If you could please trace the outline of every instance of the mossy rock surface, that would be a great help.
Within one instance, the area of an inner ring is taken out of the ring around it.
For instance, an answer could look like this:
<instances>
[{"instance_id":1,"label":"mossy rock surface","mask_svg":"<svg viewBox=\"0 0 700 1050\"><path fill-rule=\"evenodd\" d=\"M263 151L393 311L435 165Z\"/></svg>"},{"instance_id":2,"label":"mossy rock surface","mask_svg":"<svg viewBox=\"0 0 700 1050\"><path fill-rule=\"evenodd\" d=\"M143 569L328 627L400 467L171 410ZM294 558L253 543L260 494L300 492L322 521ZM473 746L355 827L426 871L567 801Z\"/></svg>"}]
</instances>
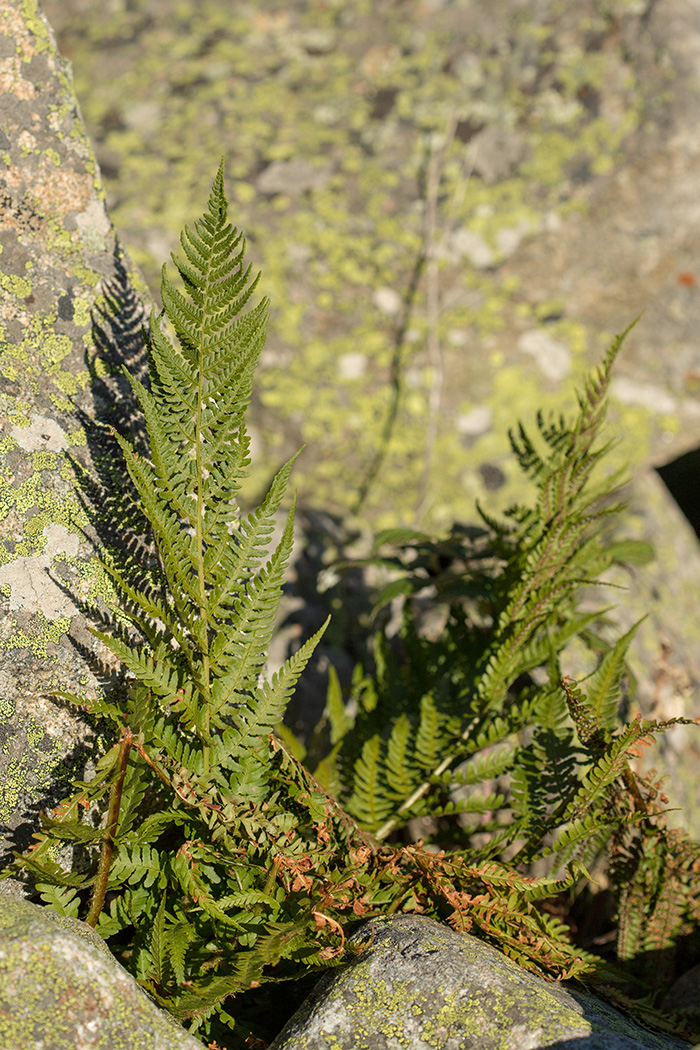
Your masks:
<instances>
[{"instance_id":1,"label":"mossy rock surface","mask_svg":"<svg viewBox=\"0 0 700 1050\"><path fill-rule=\"evenodd\" d=\"M49 1050L201 1050L202 1044L184 1031L170 1015L159 1009L133 979L113 958L101 938L84 923L23 901L0 895L0 1044L4 1050L24 1050L34 1046Z\"/></svg>"},{"instance_id":2,"label":"mossy rock surface","mask_svg":"<svg viewBox=\"0 0 700 1050\"><path fill-rule=\"evenodd\" d=\"M271 1046L271 1050L420 1050L504 1050L515 1047L590 1050L686 1050L688 1043L645 1030L599 999L577 986L547 983L475 937L455 931L425 916L399 916L371 921L359 929L352 939L364 944L364 951L342 971L326 976Z\"/></svg>"},{"instance_id":3,"label":"mossy rock surface","mask_svg":"<svg viewBox=\"0 0 700 1050\"><path fill-rule=\"evenodd\" d=\"M50 690L100 689L115 676L86 629L86 607L95 607L110 590L98 566L95 548L121 529L106 501L101 536L93 529L75 487L76 464L96 470L107 484L115 462L112 450L90 424L95 419L134 429L133 409L126 380L118 374L123 361L138 367L146 287L121 249L105 209L104 194L91 147L74 96L69 67L57 51L53 34L34 3L0 3L0 49L5 93L0 119L4 190L0 261L0 821L3 829L3 860L12 848L26 848L40 808L50 809L65 795L71 776L84 774L94 737L72 708L48 699Z\"/></svg>"}]
</instances>

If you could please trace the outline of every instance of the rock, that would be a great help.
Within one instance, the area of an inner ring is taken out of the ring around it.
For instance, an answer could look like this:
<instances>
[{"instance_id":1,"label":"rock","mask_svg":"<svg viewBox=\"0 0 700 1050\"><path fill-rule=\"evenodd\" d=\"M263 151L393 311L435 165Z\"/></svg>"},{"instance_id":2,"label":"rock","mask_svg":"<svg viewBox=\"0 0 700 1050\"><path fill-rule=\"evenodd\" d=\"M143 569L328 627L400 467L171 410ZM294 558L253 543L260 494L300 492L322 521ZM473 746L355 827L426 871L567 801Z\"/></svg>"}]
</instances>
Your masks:
<instances>
[{"instance_id":1,"label":"rock","mask_svg":"<svg viewBox=\"0 0 700 1050\"><path fill-rule=\"evenodd\" d=\"M700 634L697 599L700 589L700 555L697 536L655 471L638 473L622 494L629 504L619 534L653 544L655 559L647 565L618 567L606 574L606 580L620 591L606 586L591 591L581 607L601 608L613 604L613 628L607 640L619 637L645 616L637 631L628 661L637 684L629 712L660 720L682 717L693 719L698 716L697 693L700 676L699 650ZM655 767L664 777L671 808L667 819L670 826L683 828L692 838L700 839L700 810L698 806L697 770L700 759L700 728L691 725L674 727L656 737L655 742L634 763L641 773ZM583 667L566 668L567 673L581 675ZM589 654L585 674L591 669Z\"/></svg>"},{"instance_id":2,"label":"rock","mask_svg":"<svg viewBox=\"0 0 700 1050\"><path fill-rule=\"evenodd\" d=\"M675 1011L692 1023L697 1024L700 1019L700 965L696 965L684 973L676 980L663 1000L663 1008L668 1011Z\"/></svg>"},{"instance_id":3,"label":"rock","mask_svg":"<svg viewBox=\"0 0 700 1050\"><path fill-rule=\"evenodd\" d=\"M690 1044L643 1029L618 1011L574 984L551 984L521 968L503 954L473 936L457 932L423 916L402 916L369 921L351 939L370 943L364 952L344 969L326 976L271 1045L270 1050L394 1050L459 1050L477 1047L481 1050L561 1050L575 1046L577 1050L684 1050Z\"/></svg>"},{"instance_id":4,"label":"rock","mask_svg":"<svg viewBox=\"0 0 700 1050\"><path fill-rule=\"evenodd\" d=\"M43 1050L202 1050L202 1044L184 1031L171 1016L157 1007L135 981L110 954L102 939L87 924L26 902L0 895L0 1044L4 1050L27 1050L31 1047Z\"/></svg>"},{"instance_id":5,"label":"rock","mask_svg":"<svg viewBox=\"0 0 700 1050\"><path fill-rule=\"evenodd\" d=\"M102 526L90 525L76 493L74 463L108 470L115 452L89 425L94 418L134 430L133 405L126 380L118 373L123 361L138 369L144 311L143 283L119 245L106 212L102 184L72 88L69 66L59 56L50 28L35 6L12 0L0 0L0 64L4 94L0 118L3 154L0 280L0 688L0 869L13 849L26 848L41 808L51 808L64 796L70 777L86 773L91 733L72 708L48 698L50 689L97 690L115 675L86 629L86 603L97 604L105 585L96 568L95 547L118 538L119 521L110 521L107 506Z\"/></svg>"},{"instance_id":6,"label":"rock","mask_svg":"<svg viewBox=\"0 0 700 1050\"><path fill-rule=\"evenodd\" d=\"M182 224L197 214L217 157L226 154L235 220L248 232L273 301L263 393L254 409L263 434L264 477L305 441L307 447L294 472L301 504L346 513L354 504L387 420L392 366L418 380L404 388L386 465L362 508L377 527L410 524L420 504L431 386L425 273L413 276L426 244L430 178L438 178L434 246L439 265L441 406L435 420L440 452L432 473L428 527L448 528L454 519L470 520L476 495L491 512L509 505L525 491L510 457L506 428L541 407L559 409L584 368L596 363L612 335L645 311L617 366L620 398L614 426L627 442L620 456L641 467L700 444L697 338L700 310L697 261L700 92L700 8L695 0L587 0L485 3L406 0L399 15L391 0L344 3L321 27L307 0L294 0L272 16L245 6L234 20L222 18L219 0L174 6L167 0L142 0L134 12L77 0L45 0L46 10L76 71L76 82L126 237L157 282L162 259L152 238L176 238ZM480 406L491 410L492 426L466 448L461 444L457 421ZM339 373L338 363L357 350L369 358L362 376ZM496 490L480 467L495 461L505 482ZM394 292L388 310L381 290ZM440 152L453 130L448 156Z\"/></svg>"},{"instance_id":7,"label":"rock","mask_svg":"<svg viewBox=\"0 0 700 1050\"><path fill-rule=\"evenodd\" d=\"M386 464L370 487L363 515L378 527L412 524L419 505L432 515L420 526L447 531L452 521L473 522L475 497L493 514L528 494L526 484L514 466L505 431L521 417L530 424L538 408L559 412L586 368L598 362L612 335L644 311L616 366L609 435L622 440L615 464L631 463L638 516L658 543L658 561L624 576L629 591L605 593L605 606L619 600L626 626L653 609L633 645L642 715L695 715L698 674L697 586L700 550L653 470L700 444L698 208L700 92L700 5L694 0L608 0L427 3L405 0L400 19L407 43L396 46L396 5L378 0L368 13L346 2L322 45L308 49L307 2L298 0L270 18L252 10L222 25L218 0L174 8L168 0L145 0L129 16L82 0L45 0L79 77L100 155L113 174L120 221L144 261L155 236L175 238L182 222L197 214L215 157L227 154L236 223L251 231L263 275L274 280L274 308L255 420L261 435L260 478L307 441L294 475L302 507L347 517L383 437L392 359L405 386ZM442 390L429 501L421 503L431 391L425 280L414 269L425 246L427 187L420 175L450 125L450 113L458 118L439 188L434 247L439 261ZM700 733L686 730L681 775L690 786L669 794L686 812L674 816L699 838L700 812L693 789ZM152 114L155 83L161 127L133 125L134 106ZM168 182L168 207L164 209L161 179ZM665 770L677 773L677 748ZM150 262L156 280L162 255ZM673 590L672 602L653 597Z\"/></svg>"},{"instance_id":8,"label":"rock","mask_svg":"<svg viewBox=\"0 0 700 1050\"><path fill-rule=\"evenodd\" d=\"M141 280L118 243L106 211L101 180L73 92L70 73L42 16L17 0L1 0L0 5L0 52L6 95L0 118L0 139L5 155L1 274L0 465L0 822L6 830L0 845L0 868L14 849L27 846L40 809L56 805L73 775L84 776L91 746L89 729L69 707L55 703L46 695L55 688L77 691L98 689L116 673L113 666L101 663L81 600L98 600L103 583L95 570L94 550L110 533L91 533L75 491L71 456L89 468L97 452L108 466L111 458L85 424L92 418L132 427L130 394L118 371L122 361L139 367L139 333L148 303ZM640 629L632 655L639 681L638 704L645 716L693 715L692 696L700 681L696 597L700 579L700 554L696 539L652 470L637 473L631 517L638 535L656 540L659 560L616 581L631 585L619 618L625 628L652 607L652 614ZM588 244L585 288L590 286L596 229L584 217L572 236L566 224L576 217L548 226L512 256L513 272L544 301L554 296L554 279L570 290L580 266L578 244ZM485 487L507 501L513 472L478 460L481 439L490 446L497 428L505 442L503 404L523 385L520 374L494 404L486 386L474 386L474 403L444 417L454 419L455 446L469 477L468 457ZM683 447L693 440L695 392L655 376L647 355L639 357L624 355L615 389L621 405L660 418L673 404L683 422ZM568 339L561 339L549 314L538 328L517 324L479 351L479 375L491 373L491 350L534 362L552 376L569 370ZM694 772L700 752L700 733L682 728L663 740L661 768L674 771L672 802L684 810L672 818L700 835ZM690 53L677 75L689 90L671 95L674 135L666 146L679 171L694 173L698 157L685 152L699 110L683 100L697 97L696 69ZM628 202L614 213L644 213L642 190L657 201L660 173L640 172L639 181L624 178L626 161L619 176L591 195L591 208L607 215L602 202L617 193ZM669 27L654 23L661 47L685 51L700 38L696 16L677 0ZM260 178L277 173L286 187L326 171L297 159L270 164ZM685 175L673 185L673 210L657 216L665 238L681 227L674 220L697 183ZM358 384L373 374L371 355L353 349L337 357L347 379ZM682 345L696 327L698 301L687 282L676 289L684 304ZM602 294L598 285L570 302L571 310L590 321ZM376 306L384 316L400 312L400 294L387 282ZM356 652L346 649L325 654L349 677ZM637 229L628 220L614 249L627 258ZM621 297L606 304L605 325L620 324ZM661 462L660 435L635 442ZM305 583L306 630L315 578ZM654 355L659 367L679 364L675 355ZM320 675L311 692L322 702L324 684ZM483 341L464 331L465 345L477 348ZM449 378L445 388L460 388L457 376ZM644 294L651 292L646 273L641 275ZM325 610L318 609L312 627L323 621ZM336 636L343 613L335 608ZM649 56L640 52L640 76ZM681 446L674 437L666 455ZM640 30L633 18L625 32ZM551 268L552 247L560 261ZM309 246L293 241L302 255ZM548 239L546 252L534 248ZM509 370L495 364L501 378Z\"/></svg>"},{"instance_id":9,"label":"rock","mask_svg":"<svg viewBox=\"0 0 700 1050\"><path fill-rule=\"evenodd\" d=\"M310 190L322 188L332 173L328 167L318 168L301 159L294 160L272 163L259 175L256 181L256 187L260 193L272 196L283 193L293 195L304 193Z\"/></svg>"}]
</instances>

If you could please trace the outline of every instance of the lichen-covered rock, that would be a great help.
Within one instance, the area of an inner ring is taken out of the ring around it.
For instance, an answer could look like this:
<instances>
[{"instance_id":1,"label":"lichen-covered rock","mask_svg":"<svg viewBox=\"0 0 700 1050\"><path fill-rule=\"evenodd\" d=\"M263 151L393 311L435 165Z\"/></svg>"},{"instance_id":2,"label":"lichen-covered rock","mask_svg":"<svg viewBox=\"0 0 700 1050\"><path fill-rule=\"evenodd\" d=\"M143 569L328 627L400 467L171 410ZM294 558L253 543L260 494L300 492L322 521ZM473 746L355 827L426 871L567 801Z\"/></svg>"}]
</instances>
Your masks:
<instances>
[{"instance_id":1,"label":"lichen-covered rock","mask_svg":"<svg viewBox=\"0 0 700 1050\"><path fill-rule=\"evenodd\" d=\"M423 916L402 916L371 921L359 929L352 940L367 942L367 948L345 968L322 979L317 988L271 1045L271 1050L491 1050L557 1050L575 1046L577 1050L687 1050L689 1043L645 1030L596 997L572 985L551 984L524 970L497 950L472 936L455 931Z\"/></svg>"},{"instance_id":2,"label":"lichen-covered rock","mask_svg":"<svg viewBox=\"0 0 700 1050\"><path fill-rule=\"evenodd\" d=\"M401 390L390 443L362 509L378 528L414 521L440 527L472 516L475 496L491 512L508 505L525 490L511 457L506 428L543 406L558 411L582 371L597 360L612 334L646 311L617 366L615 414L626 445L618 455L648 465L699 444L697 331L700 320L697 259L700 96L700 9L694 0L523 0L345 1L289 0L273 10L256 3L222 7L220 0L141 0L134 5L45 0L46 10L75 69L76 86L105 174L115 220L154 284L183 223L198 214L219 156L225 154L233 219L251 236L251 258L261 266L273 304L268 342L261 362L255 417L262 438L253 468L262 483L279 462L307 443L294 475L301 502L343 514L354 506L392 406L392 377ZM432 255L439 265L429 276L421 261Z\"/></svg>"},{"instance_id":3,"label":"lichen-covered rock","mask_svg":"<svg viewBox=\"0 0 700 1050\"><path fill-rule=\"evenodd\" d=\"M128 383L118 376L119 365L138 356L144 311L133 268L120 249L106 211L98 171L73 92L68 65L59 57L51 31L33 1L0 0L0 129L2 216L0 227L0 823L6 834L0 842L0 868L12 849L26 847L39 810L57 804L71 770L84 772L88 730L67 705L59 705L46 697L50 689L98 688L114 671L102 662L86 626L83 603L95 601L106 586L98 571L94 549L119 533L119 522L106 520L101 532L95 532L76 493L74 461L108 472L114 454L89 424L94 418L128 427Z\"/></svg>"},{"instance_id":4,"label":"lichen-covered rock","mask_svg":"<svg viewBox=\"0 0 700 1050\"><path fill-rule=\"evenodd\" d=\"M0 895L0 1046L5 1050L177 1050L202 1050L202 1044L184 1031L171 1016L157 1007L135 981L110 954L102 939L88 925L27 902Z\"/></svg>"}]
</instances>

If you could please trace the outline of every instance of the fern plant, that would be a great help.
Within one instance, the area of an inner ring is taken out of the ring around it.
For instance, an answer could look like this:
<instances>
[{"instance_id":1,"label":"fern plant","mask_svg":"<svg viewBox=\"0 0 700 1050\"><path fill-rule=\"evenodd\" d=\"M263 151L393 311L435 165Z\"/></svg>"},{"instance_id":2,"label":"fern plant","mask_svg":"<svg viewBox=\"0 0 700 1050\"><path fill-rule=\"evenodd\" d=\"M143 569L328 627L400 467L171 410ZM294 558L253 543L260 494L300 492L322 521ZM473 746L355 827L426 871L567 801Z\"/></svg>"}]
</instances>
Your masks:
<instances>
[{"instance_id":1,"label":"fern plant","mask_svg":"<svg viewBox=\"0 0 700 1050\"><path fill-rule=\"evenodd\" d=\"M357 668L347 704L336 677L331 677L327 708L316 735L328 739L331 748L314 772L364 828L381 841L408 841L418 833L429 847L459 852L461 858L480 866L493 860L527 876L546 870L548 877L534 880L527 899L543 899L559 889L584 885L594 864L605 872L618 905L617 970L606 970L605 991L629 1007L634 1004L620 989L630 989L632 974L651 997L642 1010L647 1021L673 974L677 949L700 930L700 845L667 828L663 817L666 799L655 777L637 777L630 765L642 745L674 723L621 718L629 676L625 658L638 624L613 642L605 641L608 609L581 611L581 588L597 583L614 562L644 564L653 554L645 543L611 539L609 524L624 506L615 496L623 477L598 471L609 446L600 442L610 374L629 329L616 338L600 368L587 380L574 419L537 417L538 437L534 440L522 424L509 437L520 468L535 482L534 504L509 508L501 521L481 511L482 527L455 527L444 541L413 530L391 529L377 536L371 561L394 575L376 599L375 611L402 606L399 633L390 638L387 624L375 634L373 668ZM594 655L597 667L579 684L565 674L562 666L574 641ZM419 628L440 610L439 632Z\"/></svg>"},{"instance_id":2,"label":"fern plant","mask_svg":"<svg viewBox=\"0 0 700 1050\"><path fill-rule=\"evenodd\" d=\"M602 526L621 508L608 499L621 479L612 476L593 484L593 472L606 447L595 447L603 417L610 371L626 332L617 338L600 369L586 384L575 421L537 421L545 453L539 452L522 424L510 440L521 467L535 482L538 497L532 507L514 506L501 522L481 512L486 528L456 531L440 543L424 535L396 529L379 536L375 546L401 543L398 553L375 560L402 573L378 596L378 609L392 599L432 594L431 603L447 609L440 637L430 640L417 633L410 600L404 603L398 657L382 631L375 640L376 675L356 682L357 721L351 721L332 692L329 707L334 746L320 773L339 787L351 813L381 840L414 818L459 816L459 838L465 841L490 812L488 853L497 854L505 840L544 835L543 817L548 802L578 784L588 737L581 721L587 717L601 730L591 736L609 741L615 726L626 655L635 627L606 652L578 707L562 684L561 655L576 637L605 651L606 645L593 631L606 611L580 612L579 592L615 560L648 557L644 544L605 545ZM501 776L510 770L514 777L509 798L459 791ZM493 835L496 813L506 807L509 816L501 832ZM529 729L532 738L525 749L506 744ZM487 761L475 757L485 750L491 754ZM456 791L462 799L448 801Z\"/></svg>"},{"instance_id":3,"label":"fern plant","mask_svg":"<svg viewBox=\"0 0 700 1050\"><path fill-rule=\"evenodd\" d=\"M287 515L280 540L263 566L293 461L281 468L260 508L242 518L237 498L249 464L249 442L244 422L257 360L264 341L267 301L242 314L258 282L243 265L244 240L228 222L221 165L203 218L180 236L183 257L175 261L185 291L178 290L163 267L163 308L178 340L175 346L158 316L151 316L148 340L150 386L129 378L147 425L151 456L140 455L121 435L114 433L159 553L158 563L130 576L113 556L103 561L141 644L133 644L128 631L94 632L119 659L130 676L126 693L103 699L59 694L110 723L117 737L89 783L80 783L23 864L36 875L43 899L69 914L81 914L86 887L91 888L86 920L108 939L130 930L128 951L134 973L181 1017L206 1014L209 1004L250 985L266 963L309 951L300 932L313 916L281 909L275 868L268 865L274 842L293 840L298 818L279 804L271 768L277 757L269 735L281 719L288 698L324 627L268 682L262 674L292 543L294 508ZM83 874L65 873L52 857L57 839L100 848L97 869ZM228 975L203 982L217 991L200 996L201 972ZM323 812L309 796L297 808ZM81 807L100 820L79 820Z\"/></svg>"},{"instance_id":4,"label":"fern plant","mask_svg":"<svg viewBox=\"0 0 700 1050\"><path fill-rule=\"evenodd\" d=\"M639 721L620 728L615 713L631 633L607 648L585 689L564 679L559 658L573 637L594 641L594 615L577 611L577 591L616 554L601 541L600 527L615 508L598 504L613 482L592 482L609 376L622 336L586 386L575 422L539 423L548 452L540 456L521 427L513 448L538 487L535 506L510 510L504 523L487 519L449 580L436 577L450 608L442 637L431 642L418 633L406 605L403 662L379 638L376 675L356 680L357 717L352 717L332 679L326 718L332 748L312 772L303 764L303 748L281 724L287 702L324 626L268 680L264 664L292 544L294 507L287 513L277 545L269 551L294 459L280 469L260 507L243 516L238 499L250 459L245 417L265 330L267 301L245 310L258 283L244 265L244 239L228 222L221 165L204 216L181 236L182 257L174 258L182 288L162 270L163 315L150 317L148 385L129 378L149 432L147 455L117 434L139 513L149 521L158 557L141 561L116 550L103 558L119 599L111 631L94 631L125 668L124 682L103 698L58 694L106 725L107 746L90 780L78 781L13 868L49 907L87 920L159 1004L192 1029L233 1049L250 1037L274 1035L259 1016L251 1033L245 993L269 982L289 981L343 961L347 929L366 917L403 910L426 913L483 936L526 966L551 978L593 975L599 962L572 944L566 926L538 904L584 878L591 855L612 840L614 863L631 886L624 936L629 955L633 906L646 876L641 860L652 836L664 836L654 785L635 776L627 763L636 746L666 725ZM674 892L654 898L683 924L696 922L688 886L696 854L665 839ZM440 560L441 544L412 537L419 559L391 593L412 592L421 586L421 558ZM427 845L405 833L410 820L432 820ZM533 877L532 865L549 857L556 862L545 876ZM82 863L65 864L66 843Z\"/></svg>"}]
</instances>

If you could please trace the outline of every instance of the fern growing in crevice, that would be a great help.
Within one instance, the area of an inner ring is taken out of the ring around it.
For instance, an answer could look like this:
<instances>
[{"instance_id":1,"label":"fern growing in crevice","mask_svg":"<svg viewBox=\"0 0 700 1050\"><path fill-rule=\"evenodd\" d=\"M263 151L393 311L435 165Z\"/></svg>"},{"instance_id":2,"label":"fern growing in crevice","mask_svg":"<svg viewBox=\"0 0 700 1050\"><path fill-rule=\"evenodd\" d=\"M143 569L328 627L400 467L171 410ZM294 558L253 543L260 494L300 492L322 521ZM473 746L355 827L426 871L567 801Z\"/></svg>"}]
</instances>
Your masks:
<instances>
[{"instance_id":1,"label":"fern growing in crevice","mask_svg":"<svg viewBox=\"0 0 700 1050\"><path fill-rule=\"evenodd\" d=\"M244 421L256 365L264 341L267 301L243 312L258 284L244 264L244 240L228 221L221 166L204 217L181 235L182 258L174 260L185 290L179 291L163 267L162 294L165 314L178 341L173 343L160 318L152 314L148 337L149 385L128 376L147 425L150 454L146 457L113 430L158 551L158 565L143 568L107 553L103 559L129 623L141 635L139 645L123 630L94 632L119 659L130 677L126 694L88 700L59 693L112 725L115 742L97 764L95 778L76 787L20 866L34 875L42 898L69 914L82 914L103 936L121 943L127 930L129 967L177 1016L203 1017L227 996L250 985L267 965L295 955L312 956L300 930L315 921L309 907L280 908L280 886L270 874L269 861L277 840L293 840L300 816L281 805L273 771L277 758L270 733L281 720L287 700L324 627L317 631L269 682L262 674L292 543L294 509L287 514L277 546L267 557L293 461L279 470L261 506L244 518L237 502L250 458ZM96 856L88 873L64 872L52 856L58 841L79 843ZM90 817L105 814L96 827Z\"/></svg>"},{"instance_id":2,"label":"fern growing in crevice","mask_svg":"<svg viewBox=\"0 0 700 1050\"><path fill-rule=\"evenodd\" d=\"M343 746L336 742L337 764L346 779L350 811L377 808L365 785L397 783L394 756L399 746L413 768L410 786L390 820L370 828L382 840L410 819L437 814L446 787L458 786L473 765L472 756L540 724L542 734L531 742L526 762L520 764L517 779L522 794L528 784L527 764L538 766L537 755L552 761L558 749L572 758L573 727L562 682L560 656L575 637L590 639L602 612L581 614L577 600L581 585L594 582L612 560L602 539L603 524L620 506L600 501L613 492L619 477L594 484L591 477L606 448L594 446L601 427L610 370L626 333L616 339L600 369L588 381L574 422L537 420L548 454L540 454L522 424L511 440L521 467L537 485L537 499L533 507L510 507L502 522L481 514L487 528L437 544L424 535L393 531L378 538L377 547L388 540L405 542L398 555L381 560L392 569L410 564L410 571L388 585L377 606L394 597L433 590L436 601L449 609L445 625L437 641L418 637L409 602L405 603L398 664L381 633L376 640L377 675L362 683L357 695L360 717L353 727L346 726ZM585 707L611 728L616 724L617 699L634 628L607 653L589 684ZM647 553L641 545L625 545L615 555L643 557ZM430 566L446 558L451 568L441 576ZM413 743L407 741L406 718L414 717ZM468 762L453 786L454 768ZM542 793L544 787L539 771L533 788ZM356 767L362 774L365 786L353 781ZM364 741L365 758L358 757L359 741ZM522 809L532 816L530 805L523 802ZM501 774L507 769L500 751ZM531 677L537 670L540 684Z\"/></svg>"},{"instance_id":3,"label":"fern growing in crevice","mask_svg":"<svg viewBox=\"0 0 700 1050\"><path fill-rule=\"evenodd\" d=\"M422 637L407 604L402 629L403 661L380 634L376 650L377 674L356 678L357 716L352 716L332 675L326 716L331 750L311 772L299 761L300 748L281 723L290 694L323 631L323 626L268 680L264 667L292 544L293 506L270 553L294 458L279 471L261 505L244 517L238 504L250 457L245 417L265 330L267 302L246 309L258 283L244 264L244 241L228 221L221 166L204 216L181 236L180 291L163 268L162 300L175 340L154 313L147 338L150 385L129 378L149 432L147 456L116 434L141 514L150 522L158 558L140 566L134 554L103 556L127 627L95 632L128 672L126 686L102 698L59 694L111 727L111 739L90 781L79 782L13 867L52 909L87 919L157 1002L201 1034L239 1048L252 1033L237 1011L236 998L264 983L295 979L346 958L346 929L367 916L403 911L426 913L483 936L528 967L549 977L594 975L598 961L572 944L565 926L538 905L586 877L586 864L610 841L615 870L630 872L628 897L621 900L621 958L628 949L633 910L647 878L643 844L662 831L653 785L634 776L628 764L635 747L665 726L640 720L620 728L615 714L631 632L610 647L595 638L597 615L578 611L577 589L598 577L615 554L602 541L602 526L615 508L599 505L614 481L594 485L591 475L604 450L597 446L609 377L622 335L585 388L575 421L538 422L548 454L540 455L522 427L512 441L517 457L538 486L535 506L511 508L503 523L484 517L485 528L455 532L445 545L413 536L408 547L416 562L379 600L421 590L429 566L450 613L439 639ZM672 860L654 874L656 941L665 943L698 917L686 883L698 864L692 847L666 839ZM585 688L564 679L560 657L574 637L606 652ZM60 843L76 843L90 861L69 871L55 857ZM424 822L426 844L405 833L410 820ZM440 570L445 550L462 561L457 572ZM547 876L532 877L532 865L549 864Z\"/></svg>"},{"instance_id":4,"label":"fern growing in crevice","mask_svg":"<svg viewBox=\"0 0 700 1050\"><path fill-rule=\"evenodd\" d=\"M383 627L375 637L373 671L356 673L347 708L340 708L334 682L324 722L332 727L331 750L316 771L363 827L381 841L409 841L418 834L430 848L449 849L474 864L499 863L527 877L539 873L525 897L534 901L587 882L592 864L607 872L619 909L618 976L606 989L618 997L628 975L638 971L661 987L654 963L631 962L644 953L665 952L667 976L672 975L676 948L698 926L697 845L666 830L657 785L635 774L631 766L639 747L677 721L621 720L627 653L638 624L610 644L602 636L608 610L581 611L581 588L598 583L613 561L643 563L651 554L646 544L610 540L608 522L623 507L615 495L622 478L596 470L609 448L600 440L611 370L627 332L615 339L601 367L586 382L574 419L537 417L539 437L535 442L521 423L511 438L514 454L537 488L533 505L510 507L502 521L482 513L484 528L456 528L441 542L412 530L389 530L377 538L372 562L393 573L375 607L402 605L400 630L390 639ZM596 669L580 684L567 677L561 665L573 641L586 646L597 659ZM442 630L420 631L415 617L442 610Z\"/></svg>"}]
</instances>

